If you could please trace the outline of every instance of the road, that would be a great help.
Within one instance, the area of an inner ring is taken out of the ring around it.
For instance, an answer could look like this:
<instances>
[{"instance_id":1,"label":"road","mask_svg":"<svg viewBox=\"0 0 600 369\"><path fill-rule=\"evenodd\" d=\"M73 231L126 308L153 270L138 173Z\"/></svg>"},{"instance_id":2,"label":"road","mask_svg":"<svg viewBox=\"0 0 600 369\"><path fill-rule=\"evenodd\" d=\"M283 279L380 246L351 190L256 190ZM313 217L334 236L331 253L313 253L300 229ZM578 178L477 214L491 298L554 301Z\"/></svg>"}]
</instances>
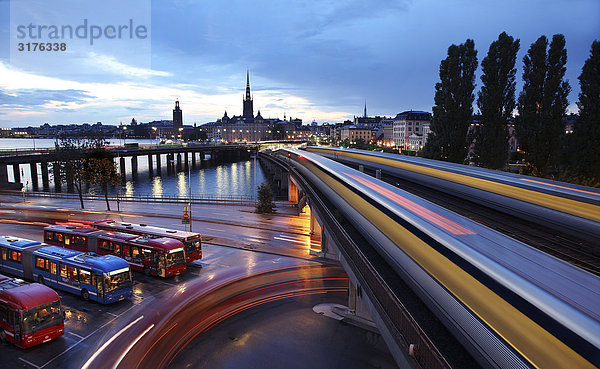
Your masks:
<instances>
[{"instance_id":1,"label":"road","mask_svg":"<svg viewBox=\"0 0 600 369\"><path fill-rule=\"evenodd\" d=\"M108 367L131 368L178 367L229 367L232 360L243 363L251 346L263 354L237 367L295 367L284 363L301 363L303 358L311 358L314 368L341 367L330 363L345 363L343 367L396 367L380 336L312 312L312 307L319 302L345 304L347 277L339 265L321 261L309 255L308 215L294 216L291 212L274 215L252 214L251 208L199 206L194 214L194 230L203 233L203 261L192 264L184 275L170 279L154 278L135 273L134 298L108 306L83 301L76 296L59 292L67 310L66 333L62 338L28 350L22 350L6 344L0 346L0 356L10 358L0 362L0 368L80 368L87 363L89 368ZM0 234L10 234L42 241L42 226L58 221L77 220L118 219L183 229L178 217L180 206L161 206L159 218L151 204L131 204L118 214L101 211L101 204L92 204L84 212L76 209L77 204L54 203L50 201L9 202L4 198L0 207ZM236 337L226 340L220 350L205 336L225 337L233 329L247 343L242 346ZM310 343L298 345L300 337Z\"/></svg>"}]
</instances>

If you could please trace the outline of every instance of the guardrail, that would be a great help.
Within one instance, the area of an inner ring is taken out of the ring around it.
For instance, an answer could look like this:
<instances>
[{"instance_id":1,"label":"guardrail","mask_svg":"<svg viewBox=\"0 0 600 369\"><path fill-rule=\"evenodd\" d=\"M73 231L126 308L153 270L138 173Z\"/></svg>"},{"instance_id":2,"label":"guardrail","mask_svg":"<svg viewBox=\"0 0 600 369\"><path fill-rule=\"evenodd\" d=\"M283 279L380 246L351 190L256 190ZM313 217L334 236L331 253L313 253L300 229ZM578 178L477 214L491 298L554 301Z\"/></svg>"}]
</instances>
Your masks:
<instances>
[{"instance_id":1,"label":"guardrail","mask_svg":"<svg viewBox=\"0 0 600 369\"><path fill-rule=\"evenodd\" d=\"M249 196L219 196L204 195L200 196L191 196L191 204L233 205L238 206L247 206L252 207L256 206L256 201ZM162 195L158 196L152 195L125 196L109 195L108 200L112 202L133 202L156 203L177 203L186 204L190 202L190 198L171 195ZM1 193L22 197L21 196L29 197L30 196L44 198L58 198L75 200L79 201L79 195L75 193L36 192L25 192L25 195L20 191L15 191L5 190ZM104 201L106 197L102 194L83 194L84 201L89 200L99 200ZM279 201L275 201L277 207L294 206L287 202Z\"/></svg>"}]
</instances>

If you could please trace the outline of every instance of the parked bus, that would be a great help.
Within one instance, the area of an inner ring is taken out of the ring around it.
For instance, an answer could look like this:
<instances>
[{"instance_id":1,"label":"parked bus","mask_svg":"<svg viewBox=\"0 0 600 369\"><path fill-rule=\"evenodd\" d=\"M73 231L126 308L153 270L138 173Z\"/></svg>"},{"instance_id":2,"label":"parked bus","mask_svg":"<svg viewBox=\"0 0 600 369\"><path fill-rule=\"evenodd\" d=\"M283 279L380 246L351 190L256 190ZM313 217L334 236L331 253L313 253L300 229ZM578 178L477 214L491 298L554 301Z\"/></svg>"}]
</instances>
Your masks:
<instances>
[{"instance_id":1,"label":"parked bus","mask_svg":"<svg viewBox=\"0 0 600 369\"><path fill-rule=\"evenodd\" d=\"M44 228L44 240L49 244L60 246L81 251L89 251L104 255L112 255L120 257L126 260L133 270L143 272L147 275L153 275L163 277L170 277L184 273L186 269L186 260L184 246L181 242L168 238L153 238L117 232L111 232L88 227L80 227L65 225L52 225Z\"/></svg>"},{"instance_id":2,"label":"parked bus","mask_svg":"<svg viewBox=\"0 0 600 369\"><path fill-rule=\"evenodd\" d=\"M10 342L21 348L28 348L58 338L64 334L64 316L58 294L50 288L36 283L30 284L21 280L0 275L0 340Z\"/></svg>"},{"instance_id":3,"label":"parked bus","mask_svg":"<svg viewBox=\"0 0 600 369\"><path fill-rule=\"evenodd\" d=\"M116 231L144 236L154 238L161 238L163 237L175 239L183 243L185 247L186 255L186 262L189 263L202 258L201 237L199 233L183 231L151 226L144 224L123 223L112 220L103 220L101 221L94 222L94 227L105 230Z\"/></svg>"},{"instance_id":4,"label":"parked bus","mask_svg":"<svg viewBox=\"0 0 600 369\"><path fill-rule=\"evenodd\" d=\"M10 236L0 236L0 271L71 293L77 294L86 300L90 299L105 304L111 303L125 299L133 295L132 279L129 264L124 260L115 256L102 256L95 254L65 249L26 239Z\"/></svg>"}]
</instances>

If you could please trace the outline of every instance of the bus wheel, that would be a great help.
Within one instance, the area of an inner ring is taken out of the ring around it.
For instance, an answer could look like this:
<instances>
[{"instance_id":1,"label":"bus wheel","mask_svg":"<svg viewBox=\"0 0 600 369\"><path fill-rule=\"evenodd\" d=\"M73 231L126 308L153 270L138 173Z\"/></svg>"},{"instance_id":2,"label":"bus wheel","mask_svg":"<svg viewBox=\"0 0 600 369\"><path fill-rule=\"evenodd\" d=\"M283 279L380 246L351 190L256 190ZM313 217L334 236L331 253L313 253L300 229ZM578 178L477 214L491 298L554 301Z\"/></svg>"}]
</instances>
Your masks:
<instances>
[{"instance_id":1,"label":"bus wheel","mask_svg":"<svg viewBox=\"0 0 600 369\"><path fill-rule=\"evenodd\" d=\"M39 275L37 280L39 284L45 285L44 284L44 277L40 275Z\"/></svg>"},{"instance_id":2,"label":"bus wheel","mask_svg":"<svg viewBox=\"0 0 600 369\"><path fill-rule=\"evenodd\" d=\"M146 276L150 276L151 272L150 273L150 268L148 266L144 266L144 267L143 271Z\"/></svg>"},{"instance_id":3,"label":"bus wheel","mask_svg":"<svg viewBox=\"0 0 600 369\"><path fill-rule=\"evenodd\" d=\"M81 297L85 300L89 300L90 294L89 296L89 292L85 289L82 289L81 293Z\"/></svg>"}]
</instances>

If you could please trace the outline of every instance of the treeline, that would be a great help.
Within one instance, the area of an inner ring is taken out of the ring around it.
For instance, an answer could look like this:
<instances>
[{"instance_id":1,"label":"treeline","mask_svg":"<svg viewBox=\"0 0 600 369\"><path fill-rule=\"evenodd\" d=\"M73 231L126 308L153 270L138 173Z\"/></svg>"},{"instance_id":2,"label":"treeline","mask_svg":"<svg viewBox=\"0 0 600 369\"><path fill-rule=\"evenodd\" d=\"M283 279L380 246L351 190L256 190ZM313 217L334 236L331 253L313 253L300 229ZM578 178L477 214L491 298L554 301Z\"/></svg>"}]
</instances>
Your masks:
<instances>
[{"instance_id":1,"label":"treeline","mask_svg":"<svg viewBox=\"0 0 600 369\"><path fill-rule=\"evenodd\" d=\"M567 55L564 36L559 34L553 36L550 42L544 35L537 39L530 47L523 60L523 88L516 99L516 60L521 41L503 33L490 45L487 56L482 60L481 88L477 95L478 124L473 125L473 104L475 100L475 73L478 66L477 53L473 40L467 39L464 44L449 46L447 57L441 61L439 73L440 80L436 85L431 130L423 151L424 157L460 163L473 162L478 165L494 169L504 169L509 159L509 123L513 123L519 147L526 165L522 171L527 174L600 187L600 42L594 41L588 58L578 79L581 87L578 104L579 112L572 134L566 134L564 120L568 104L568 95L571 90L569 83L565 78Z\"/></svg>"}]
</instances>

